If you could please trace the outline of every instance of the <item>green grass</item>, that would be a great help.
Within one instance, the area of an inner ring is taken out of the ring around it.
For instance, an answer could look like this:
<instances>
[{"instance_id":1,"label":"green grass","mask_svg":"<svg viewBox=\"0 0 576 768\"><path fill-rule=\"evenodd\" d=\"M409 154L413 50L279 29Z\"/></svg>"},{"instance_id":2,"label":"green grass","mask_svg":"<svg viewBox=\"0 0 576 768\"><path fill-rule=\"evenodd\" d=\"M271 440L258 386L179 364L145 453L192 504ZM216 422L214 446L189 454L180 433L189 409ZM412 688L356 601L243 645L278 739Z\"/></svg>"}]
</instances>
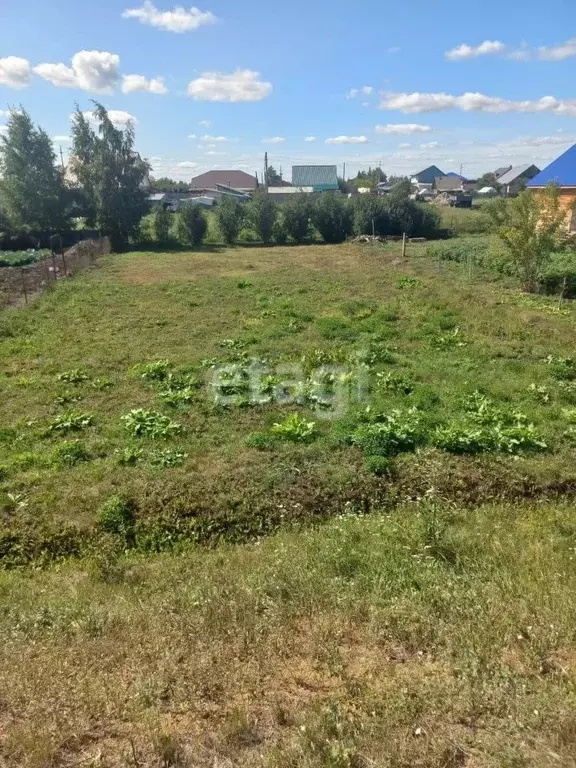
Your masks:
<instances>
[{"instance_id":1,"label":"green grass","mask_svg":"<svg viewBox=\"0 0 576 768\"><path fill-rule=\"evenodd\" d=\"M120 768L245 766L267 768L502 768L575 766L575 618L576 365L572 351L576 315L572 302L522 294L512 281L485 270L480 260L439 258L424 245L409 245L405 261L398 246L347 245L132 254L104 258L98 268L59 282L31 306L0 315L0 756L8 768L79 765ZM283 406L273 394L286 396L281 365L300 364L307 381L291 386L297 402ZM236 403L216 404L211 383L216 365L234 365L224 393ZM244 372L258 361L261 402L250 404ZM350 407L332 413L330 394L339 388L351 395ZM484 246L476 236L459 240L459 252Z\"/></svg>"},{"instance_id":2,"label":"green grass","mask_svg":"<svg viewBox=\"0 0 576 768\"><path fill-rule=\"evenodd\" d=\"M1 502L7 520L0 546L4 565L80 551L96 535L94 523L101 505L120 490L133 499L142 548L163 548L177 539L243 539L284 523L330 516L349 505L363 509L401 498L409 486L418 494L435 476L447 497L472 503L572 489L576 480L573 464L574 430L564 413L576 400L569 359L574 329L572 303L526 296L487 272L428 256L426 246L411 246L407 263L401 262L397 245L376 248L348 245L237 249L220 253L136 253L104 259L101 268L61 283L30 307L0 317ZM317 399L319 366L338 363L354 374L359 363L373 389L364 401L354 401L355 382L340 382L351 395L350 407L326 420L327 411ZM210 384L215 364L248 365L250 360L260 360L267 385L260 405L250 405L242 378L225 392L238 395L237 405L216 405ZM279 405L269 396L279 382L276 365L300 363L309 379L294 405ZM283 439L274 426L295 414L311 427L307 439ZM482 408L469 404L476 390L485 398ZM81 441L69 459L63 443ZM390 458L388 474L373 456ZM405 429L416 430L414 439L401 437Z\"/></svg>"},{"instance_id":3,"label":"green grass","mask_svg":"<svg viewBox=\"0 0 576 768\"><path fill-rule=\"evenodd\" d=\"M4 765L31 768L62 765L117 766L243 766L269 768L353 768L358 765L391 768L575 766L576 616L575 524L572 505L490 506L473 511L439 503L430 494L428 499L385 515L339 517L318 530L284 532L251 545L142 557L123 557L112 539L82 563L70 562L48 571L1 573L0 665L2 752Z\"/></svg>"}]
</instances>

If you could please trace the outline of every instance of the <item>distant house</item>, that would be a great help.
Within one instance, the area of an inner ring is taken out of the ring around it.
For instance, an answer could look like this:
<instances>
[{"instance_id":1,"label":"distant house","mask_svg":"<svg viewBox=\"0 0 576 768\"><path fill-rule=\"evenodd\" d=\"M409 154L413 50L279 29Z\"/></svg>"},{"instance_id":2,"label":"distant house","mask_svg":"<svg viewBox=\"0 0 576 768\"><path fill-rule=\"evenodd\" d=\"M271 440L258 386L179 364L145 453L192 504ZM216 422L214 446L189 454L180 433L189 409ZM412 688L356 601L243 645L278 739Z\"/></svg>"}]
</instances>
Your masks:
<instances>
[{"instance_id":1,"label":"distant house","mask_svg":"<svg viewBox=\"0 0 576 768\"><path fill-rule=\"evenodd\" d=\"M514 196L524 189L529 182L540 173L540 169L536 166L531 164L524 165L513 167L508 171L498 178L498 183L506 197Z\"/></svg>"},{"instance_id":2,"label":"distant house","mask_svg":"<svg viewBox=\"0 0 576 768\"><path fill-rule=\"evenodd\" d=\"M464 191L464 179L457 175L446 175L435 178L434 183L434 187L438 193L460 191Z\"/></svg>"},{"instance_id":3,"label":"distant house","mask_svg":"<svg viewBox=\"0 0 576 768\"><path fill-rule=\"evenodd\" d=\"M292 185L295 187L312 187L314 192L335 191L339 191L337 172L337 167L334 165L307 165L303 166L292 166Z\"/></svg>"},{"instance_id":4,"label":"distant house","mask_svg":"<svg viewBox=\"0 0 576 768\"><path fill-rule=\"evenodd\" d=\"M224 187L232 188L243 193L251 193L255 191L258 186L257 177L240 170L212 170L191 179L191 186L195 191L212 190Z\"/></svg>"},{"instance_id":5,"label":"distant house","mask_svg":"<svg viewBox=\"0 0 576 768\"><path fill-rule=\"evenodd\" d=\"M559 187L561 204L566 208L567 216L567 225L570 232L576 232L576 145L574 145L528 182L527 188L536 191L541 190L552 183Z\"/></svg>"},{"instance_id":6,"label":"distant house","mask_svg":"<svg viewBox=\"0 0 576 768\"><path fill-rule=\"evenodd\" d=\"M497 181L501 178L501 177L512 169L512 165L507 166L498 168L494 171L494 175Z\"/></svg>"},{"instance_id":7,"label":"distant house","mask_svg":"<svg viewBox=\"0 0 576 768\"><path fill-rule=\"evenodd\" d=\"M444 172L440 170L437 166L433 165L423 170L416 174L411 177L411 182L414 184L424 183L427 184L433 184L436 178L445 176Z\"/></svg>"},{"instance_id":8,"label":"distant house","mask_svg":"<svg viewBox=\"0 0 576 768\"><path fill-rule=\"evenodd\" d=\"M313 186L299 187L289 185L287 186L274 186L268 187L268 194L272 195L275 202L285 202L290 199L295 195L300 194L314 195L319 196L319 192L315 192Z\"/></svg>"}]
</instances>

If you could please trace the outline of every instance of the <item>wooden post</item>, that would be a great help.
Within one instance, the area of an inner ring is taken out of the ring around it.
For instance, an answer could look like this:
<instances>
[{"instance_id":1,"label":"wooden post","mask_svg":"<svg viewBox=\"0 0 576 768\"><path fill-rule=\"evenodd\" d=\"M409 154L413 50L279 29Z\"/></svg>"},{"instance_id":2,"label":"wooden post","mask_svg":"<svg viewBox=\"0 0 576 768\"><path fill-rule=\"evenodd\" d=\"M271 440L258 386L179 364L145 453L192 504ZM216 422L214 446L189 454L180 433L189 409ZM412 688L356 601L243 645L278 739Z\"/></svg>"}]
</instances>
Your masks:
<instances>
[{"instance_id":1,"label":"wooden post","mask_svg":"<svg viewBox=\"0 0 576 768\"><path fill-rule=\"evenodd\" d=\"M27 288L26 283L25 270L22 266L21 268L21 272L22 288L25 301L26 305L28 303Z\"/></svg>"},{"instance_id":2,"label":"wooden post","mask_svg":"<svg viewBox=\"0 0 576 768\"><path fill-rule=\"evenodd\" d=\"M54 281L58 280L57 279L57 271L55 253L56 252L52 251L52 257L53 271Z\"/></svg>"},{"instance_id":3,"label":"wooden post","mask_svg":"<svg viewBox=\"0 0 576 768\"><path fill-rule=\"evenodd\" d=\"M64 253L64 249L63 250L62 248L61 255L63 266L64 275L67 275L67 267Z\"/></svg>"},{"instance_id":4,"label":"wooden post","mask_svg":"<svg viewBox=\"0 0 576 768\"><path fill-rule=\"evenodd\" d=\"M405 258L406 254L406 234L404 231L403 235L402 244L402 257Z\"/></svg>"}]
</instances>

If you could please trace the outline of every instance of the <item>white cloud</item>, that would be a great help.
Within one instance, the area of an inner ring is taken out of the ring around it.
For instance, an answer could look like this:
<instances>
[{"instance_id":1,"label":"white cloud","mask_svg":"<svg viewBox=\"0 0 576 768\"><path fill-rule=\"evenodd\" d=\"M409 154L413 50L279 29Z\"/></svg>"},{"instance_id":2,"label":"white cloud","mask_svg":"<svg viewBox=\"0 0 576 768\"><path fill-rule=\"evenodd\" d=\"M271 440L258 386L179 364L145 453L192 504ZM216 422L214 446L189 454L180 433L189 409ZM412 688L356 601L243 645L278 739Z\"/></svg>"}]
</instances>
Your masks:
<instances>
[{"instance_id":1,"label":"white cloud","mask_svg":"<svg viewBox=\"0 0 576 768\"><path fill-rule=\"evenodd\" d=\"M130 93L147 93L159 95L163 95L169 93L162 78L156 78L148 79L143 75L132 74L134 75L124 75L122 83L122 92L127 94Z\"/></svg>"},{"instance_id":2,"label":"white cloud","mask_svg":"<svg viewBox=\"0 0 576 768\"><path fill-rule=\"evenodd\" d=\"M374 88L371 86L363 86L359 88L354 88L349 91L346 96L349 99L354 99L361 95L370 95L374 92Z\"/></svg>"},{"instance_id":3,"label":"white cloud","mask_svg":"<svg viewBox=\"0 0 576 768\"><path fill-rule=\"evenodd\" d=\"M71 137L68 135L56 135L52 137L52 141L56 143L66 143L71 141Z\"/></svg>"},{"instance_id":4,"label":"white cloud","mask_svg":"<svg viewBox=\"0 0 576 768\"><path fill-rule=\"evenodd\" d=\"M0 135L3 134L7 133L8 129L8 126L4 125L0 125Z\"/></svg>"},{"instance_id":5,"label":"white cloud","mask_svg":"<svg viewBox=\"0 0 576 768\"><path fill-rule=\"evenodd\" d=\"M203 153L207 156L225 156L229 153L212 150L210 150Z\"/></svg>"},{"instance_id":6,"label":"white cloud","mask_svg":"<svg viewBox=\"0 0 576 768\"><path fill-rule=\"evenodd\" d=\"M561 61L571 57L576 56L576 37L570 39L564 43L555 46L547 47L540 47L538 50L538 58L551 61Z\"/></svg>"},{"instance_id":7,"label":"white cloud","mask_svg":"<svg viewBox=\"0 0 576 768\"><path fill-rule=\"evenodd\" d=\"M144 0L142 7L125 10L122 14L122 18L133 18L138 20L143 24L174 33L183 33L195 30L201 26L216 23L216 17L209 11L202 11L194 6L187 9L177 5L172 11L161 11L149 0Z\"/></svg>"},{"instance_id":8,"label":"white cloud","mask_svg":"<svg viewBox=\"0 0 576 768\"><path fill-rule=\"evenodd\" d=\"M130 120L134 124L138 123L137 119L132 115L126 111L122 110L108 110L108 116L113 125L117 128L124 128ZM89 111L82 113L87 121L94 122L94 117L93 112Z\"/></svg>"},{"instance_id":9,"label":"white cloud","mask_svg":"<svg viewBox=\"0 0 576 768\"><path fill-rule=\"evenodd\" d=\"M27 87L30 83L31 66L28 60L20 57L9 56L0 59L0 84L15 89L19 89Z\"/></svg>"},{"instance_id":10,"label":"white cloud","mask_svg":"<svg viewBox=\"0 0 576 768\"><path fill-rule=\"evenodd\" d=\"M205 128L210 128L212 124L212 121L208 120L201 120L203 121L199 121L198 124L199 125Z\"/></svg>"},{"instance_id":11,"label":"white cloud","mask_svg":"<svg viewBox=\"0 0 576 768\"><path fill-rule=\"evenodd\" d=\"M198 138L196 134L189 134L187 138L190 139L196 139Z\"/></svg>"},{"instance_id":12,"label":"white cloud","mask_svg":"<svg viewBox=\"0 0 576 768\"><path fill-rule=\"evenodd\" d=\"M220 102L253 102L262 100L269 96L272 91L271 83L259 80L261 74L255 71L238 69L235 73L227 74L216 72L206 72L196 79L189 82L188 89L188 95L197 100Z\"/></svg>"},{"instance_id":13,"label":"white cloud","mask_svg":"<svg viewBox=\"0 0 576 768\"><path fill-rule=\"evenodd\" d=\"M315 136L308 136L306 137L305 137L304 141L309 143L317 141Z\"/></svg>"},{"instance_id":14,"label":"white cloud","mask_svg":"<svg viewBox=\"0 0 576 768\"><path fill-rule=\"evenodd\" d=\"M43 63L33 68L34 72L57 87L73 87L88 91L103 93L111 93L120 78L119 70L120 60L117 54L101 51L83 51L75 54L72 58L72 66L70 67L62 63Z\"/></svg>"},{"instance_id":15,"label":"white cloud","mask_svg":"<svg viewBox=\"0 0 576 768\"><path fill-rule=\"evenodd\" d=\"M552 96L546 96L536 100L513 101L497 97L492 97L479 93L467 93L457 96L444 93L383 93L380 108L390 110L397 110L410 114L415 114L459 109L468 112L507 113L548 113L567 116L576 116L576 99L560 100Z\"/></svg>"},{"instance_id":16,"label":"white cloud","mask_svg":"<svg viewBox=\"0 0 576 768\"><path fill-rule=\"evenodd\" d=\"M402 143L398 145L399 150L400 149L406 149L411 147L412 145L409 143Z\"/></svg>"},{"instance_id":17,"label":"white cloud","mask_svg":"<svg viewBox=\"0 0 576 768\"><path fill-rule=\"evenodd\" d=\"M387 135L408 135L418 133L429 133L432 129L429 125L419 124L388 124L386 125L377 125L375 128L376 133Z\"/></svg>"},{"instance_id":18,"label":"white cloud","mask_svg":"<svg viewBox=\"0 0 576 768\"><path fill-rule=\"evenodd\" d=\"M487 40L475 47L467 44L462 44L444 53L445 57L450 60L460 60L474 58L481 56L501 54L506 50L506 45L499 41L491 41Z\"/></svg>"},{"instance_id":19,"label":"white cloud","mask_svg":"<svg viewBox=\"0 0 576 768\"><path fill-rule=\"evenodd\" d=\"M431 141L433 142L424 143L420 144L420 149L435 149L441 146L440 142L435 141Z\"/></svg>"},{"instance_id":20,"label":"white cloud","mask_svg":"<svg viewBox=\"0 0 576 768\"><path fill-rule=\"evenodd\" d=\"M368 142L367 137L363 136L348 136L343 135L339 136L326 139L326 144L333 144L337 145L342 144L364 144Z\"/></svg>"},{"instance_id":21,"label":"white cloud","mask_svg":"<svg viewBox=\"0 0 576 768\"><path fill-rule=\"evenodd\" d=\"M214 136L206 134L200 137L200 140L205 142L220 143L224 143L232 140L224 136Z\"/></svg>"},{"instance_id":22,"label":"white cloud","mask_svg":"<svg viewBox=\"0 0 576 768\"><path fill-rule=\"evenodd\" d=\"M401 50L401 48L397 46L392 46L394 47L390 47L385 51L390 54L394 54L400 52Z\"/></svg>"},{"instance_id":23,"label":"white cloud","mask_svg":"<svg viewBox=\"0 0 576 768\"><path fill-rule=\"evenodd\" d=\"M190 161L181 161L183 162L179 162L175 165L179 168L186 168L193 169L198 167L198 163Z\"/></svg>"},{"instance_id":24,"label":"white cloud","mask_svg":"<svg viewBox=\"0 0 576 768\"><path fill-rule=\"evenodd\" d=\"M277 136L276 137L266 138L262 139L262 143L269 144L279 144L284 142L287 140L283 137Z\"/></svg>"}]
</instances>

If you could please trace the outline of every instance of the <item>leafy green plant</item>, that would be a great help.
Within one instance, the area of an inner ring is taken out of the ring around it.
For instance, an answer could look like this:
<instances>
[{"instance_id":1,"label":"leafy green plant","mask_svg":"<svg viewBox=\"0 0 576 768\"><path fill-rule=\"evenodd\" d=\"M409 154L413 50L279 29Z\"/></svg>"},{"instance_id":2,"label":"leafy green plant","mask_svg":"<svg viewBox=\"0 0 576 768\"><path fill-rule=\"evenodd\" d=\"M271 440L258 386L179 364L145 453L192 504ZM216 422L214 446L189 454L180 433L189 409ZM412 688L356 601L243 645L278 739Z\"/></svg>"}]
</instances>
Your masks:
<instances>
[{"instance_id":1,"label":"leafy green plant","mask_svg":"<svg viewBox=\"0 0 576 768\"><path fill-rule=\"evenodd\" d=\"M56 454L56 461L63 466L71 467L76 465L79 463L88 461L92 458L85 446L80 441L66 441L57 447Z\"/></svg>"},{"instance_id":2,"label":"leafy green plant","mask_svg":"<svg viewBox=\"0 0 576 768\"><path fill-rule=\"evenodd\" d=\"M146 410L140 408L132 410L121 418L125 429L129 434L135 437L151 437L152 439L161 438L165 439L182 432L182 426L176 423L166 416L156 411Z\"/></svg>"},{"instance_id":3,"label":"leafy green plant","mask_svg":"<svg viewBox=\"0 0 576 768\"><path fill-rule=\"evenodd\" d=\"M576 380L576 361L572 358L557 358L550 355L546 358L546 362L550 367L551 375L555 378L562 381L569 381Z\"/></svg>"},{"instance_id":4,"label":"leafy green plant","mask_svg":"<svg viewBox=\"0 0 576 768\"><path fill-rule=\"evenodd\" d=\"M531 383L528 390L537 401L543 404L548 404L551 400L551 396L548 388L543 385L538 385L534 383Z\"/></svg>"},{"instance_id":5,"label":"leafy green plant","mask_svg":"<svg viewBox=\"0 0 576 768\"><path fill-rule=\"evenodd\" d=\"M271 450L274 446L274 439L265 433L252 433L247 436L245 442L247 446L259 450Z\"/></svg>"},{"instance_id":6,"label":"leafy green plant","mask_svg":"<svg viewBox=\"0 0 576 768\"><path fill-rule=\"evenodd\" d=\"M281 422L274 424L271 429L272 433L282 439L295 442L306 442L312 439L315 435L316 422L312 421L308 421L302 416L296 413L292 413Z\"/></svg>"},{"instance_id":7,"label":"leafy green plant","mask_svg":"<svg viewBox=\"0 0 576 768\"><path fill-rule=\"evenodd\" d=\"M169 449L161 449L150 454L150 462L153 466L167 468L181 466L189 456L189 454L177 450Z\"/></svg>"},{"instance_id":8,"label":"leafy green plant","mask_svg":"<svg viewBox=\"0 0 576 768\"><path fill-rule=\"evenodd\" d=\"M93 416L90 413L70 411L56 416L51 423L49 427L50 431L66 432L71 431L78 431L94 424Z\"/></svg>"},{"instance_id":9,"label":"leafy green plant","mask_svg":"<svg viewBox=\"0 0 576 768\"><path fill-rule=\"evenodd\" d=\"M55 401L57 405L62 406L66 406L71 404L83 400L82 395L74 392L66 391L56 396Z\"/></svg>"},{"instance_id":10,"label":"leafy green plant","mask_svg":"<svg viewBox=\"0 0 576 768\"><path fill-rule=\"evenodd\" d=\"M139 364L136 369L140 377L141 378L147 381L163 381L167 379L172 368L172 364L167 360L159 360L149 363Z\"/></svg>"},{"instance_id":11,"label":"leafy green plant","mask_svg":"<svg viewBox=\"0 0 576 768\"><path fill-rule=\"evenodd\" d=\"M117 463L122 466L132 466L136 465L143 455L143 450L140 448L132 446L127 446L123 448L115 451Z\"/></svg>"},{"instance_id":12,"label":"leafy green plant","mask_svg":"<svg viewBox=\"0 0 576 768\"><path fill-rule=\"evenodd\" d=\"M414 386L413 382L403 375L390 372L380 372L375 375L379 387L387 391L393 392L406 395L410 395L414 390Z\"/></svg>"},{"instance_id":13,"label":"leafy green plant","mask_svg":"<svg viewBox=\"0 0 576 768\"><path fill-rule=\"evenodd\" d=\"M100 391L104 391L114 386L114 382L111 379L103 377L93 379L92 384L93 388Z\"/></svg>"},{"instance_id":14,"label":"leafy green plant","mask_svg":"<svg viewBox=\"0 0 576 768\"><path fill-rule=\"evenodd\" d=\"M391 470L391 465L390 458L386 456L374 455L366 456L366 466L369 472L377 476L384 476L390 474Z\"/></svg>"},{"instance_id":15,"label":"leafy green plant","mask_svg":"<svg viewBox=\"0 0 576 768\"><path fill-rule=\"evenodd\" d=\"M132 500L123 495L114 495L107 500L100 508L97 515L96 524L104 532L120 536L128 542L132 544L134 537L135 513L135 506Z\"/></svg>"},{"instance_id":16,"label":"leafy green plant","mask_svg":"<svg viewBox=\"0 0 576 768\"><path fill-rule=\"evenodd\" d=\"M421 287L423 287L423 283L413 277L406 276L399 279L396 284L399 289L411 289Z\"/></svg>"},{"instance_id":17,"label":"leafy green plant","mask_svg":"<svg viewBox=\"0 0 576 768\"><path fill-rule=\"evenodd\" d=\"M88 375L81 369L76 368L68 371L65 371L57 375L57 380L67 383L75 384L79 384L83 382L88 380Z\"/></svg>"},{"instance_id":18,"label":"leafy green plant","mask_svg":"<svg viewBox=\"0 0 576 768\"><path fill-rule=\"evenodd\" d=\"M392 456L402 452L413 451L425 438L425 432L422 426L420 416L415 408L404 411L395 409L387 414L376 414L372 416L373 422L359 425L350 437L351 443L361 448L369 456Z\"/></svg>"}]
</instances>

